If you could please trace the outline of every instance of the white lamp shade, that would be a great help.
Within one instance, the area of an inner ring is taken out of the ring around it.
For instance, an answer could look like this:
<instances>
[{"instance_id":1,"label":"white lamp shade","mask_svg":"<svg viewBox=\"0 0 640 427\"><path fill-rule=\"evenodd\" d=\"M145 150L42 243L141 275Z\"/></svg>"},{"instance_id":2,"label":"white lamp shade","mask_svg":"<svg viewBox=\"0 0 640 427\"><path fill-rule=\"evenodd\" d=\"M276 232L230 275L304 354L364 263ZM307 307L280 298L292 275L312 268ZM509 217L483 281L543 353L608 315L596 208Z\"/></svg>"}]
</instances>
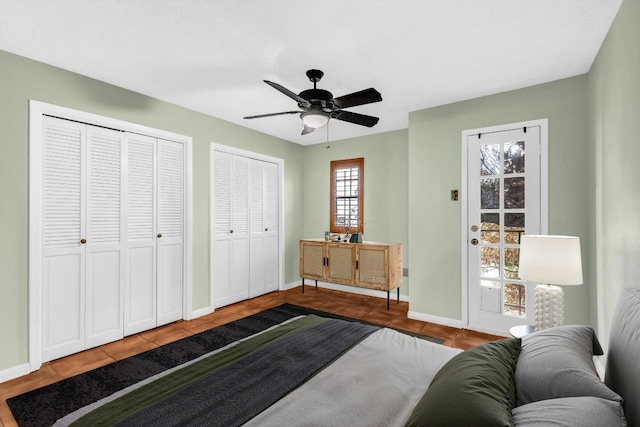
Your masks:
<instances>
[{"instance_id":1,"label":"white lamp shade","mask_svg":"<svg viewBox=\"0 0 640 427\"><path fill-rule=\"evenodd\" d=\"M329 117L327 114L311 112L306 112L301 114L304 125L314 128L318 128L323 126L327 124Z\"/></svg>"},{"instance_id":2,"label":"white lamp shade","mask_svg":"<svg viewBox=\"0 0 640 427\"><path fill-rule=\"evenodd\" d=\"M581 285L583 281L580 242L579 237L571 236L545 235L524 235L521 240L520 244L519 275L522 279L539 283L561 285Z\"/></svg>"}]
</instances>

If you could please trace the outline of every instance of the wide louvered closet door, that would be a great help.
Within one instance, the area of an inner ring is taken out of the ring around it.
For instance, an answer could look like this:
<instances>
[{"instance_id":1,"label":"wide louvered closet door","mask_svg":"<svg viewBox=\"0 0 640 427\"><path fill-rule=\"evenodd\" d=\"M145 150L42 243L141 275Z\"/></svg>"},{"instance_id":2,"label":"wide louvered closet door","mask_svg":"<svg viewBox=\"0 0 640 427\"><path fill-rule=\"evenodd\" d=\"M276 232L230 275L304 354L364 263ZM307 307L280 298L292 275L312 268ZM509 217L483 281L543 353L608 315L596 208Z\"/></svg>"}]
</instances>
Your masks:
<instances>
[{"instance_id":1,"label":"wide louvered closet door","mask_svg":"<svg viewBox=\"0 0 640 427\"><path fill-rule=\"evenodd\" d=\"M84 164L86 141L86 126L45 116L43 134L43 201L43 295L42 350L44 362L64 355L83 350L85 329L84 317L85 309L85 248L81 242L85 235L85 195Z\"/></svg>"},{"instance_id":2,"label":"wide louvered closet door","mask_svg":"<svg viewBox=\"0 0 640 427\"><path fill-rule=\"evenodd\" d=\"M124 306L124 334L129 335L156 327L156 197L156 154L157 140L153 137L135 134L127 134L127 162L128 166L127 183L127 255L125 269L127 279L126 284Z\"/></svg>"},{"instance_id":3,"label":"wide louvered closet door","mask_svg":"<svg viewBox=\"0 0 640 427\"><path fill-rule=\"evenodd\" d=\"M212 189L213 195L212 242L212 276L214 299L214 307L219 307L234 303L248 298L249 292L248 284L249 276L249 266L248 262L249 252L249 159L227 153L214 151L212 158Z\"/></svg>"},{"instance_id":4,"label":"wide louvered closet door","mask_svg":"<svg viewBox=\"0 0 640 427\"><path fill-rule=\"evenodd\" d=\"M276 290L279 285L279 226L279 165L248 156L212 149L211 178L212 200L212 255L211 259L213 302L214 307L219 307Z\"/></svg>"},{"instance_id":5,"label":"wide louvered closet door","mask_svg":"<svg viewBox=\"0 0 640 427\"><path fill-rule=\"evenodd\" d=\"M42 361L47 361L116 340L128 335L181 319L183 315L185 210L185 144L52 117L44 117L42 148L42 335Z\"/></svg>"},{"instance_id":6,"label":"wide louvered closet door","mask_svg":"<svg viewBox=\"0 0 640 427\"><path fill-rule=\"evenodd\" d=\"M184 144L177 142L158 139L158 191L157 268L158 272L157 283L157 320L159 326L182 318L183 272L184 198Z\"/></svg>"}]
</instances>

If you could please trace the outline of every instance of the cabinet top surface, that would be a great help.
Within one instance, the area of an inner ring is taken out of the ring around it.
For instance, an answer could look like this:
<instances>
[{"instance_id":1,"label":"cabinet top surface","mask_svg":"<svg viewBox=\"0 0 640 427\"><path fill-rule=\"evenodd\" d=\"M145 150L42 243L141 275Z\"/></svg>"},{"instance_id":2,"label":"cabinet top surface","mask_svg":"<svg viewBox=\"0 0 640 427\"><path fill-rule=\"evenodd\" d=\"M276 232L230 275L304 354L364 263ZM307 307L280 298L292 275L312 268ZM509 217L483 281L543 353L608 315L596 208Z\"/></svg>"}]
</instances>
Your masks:
<instances>
[{"instance_id":1,"label":"cabinet top surface","mask_svg":"<svg viewBox=\"0 0 640 427\"><path fill-rule=\"evenodd\" d=\"M375 245L379 246L402 245L401 243L388 243L368 241L364 241L361 243L352 243L345 241L327 241L323 238L317 238L313 239L301 239L301 242L318 242L340 244L347 244L356 246L357 245Z\"/></svg>"}]
</instances>

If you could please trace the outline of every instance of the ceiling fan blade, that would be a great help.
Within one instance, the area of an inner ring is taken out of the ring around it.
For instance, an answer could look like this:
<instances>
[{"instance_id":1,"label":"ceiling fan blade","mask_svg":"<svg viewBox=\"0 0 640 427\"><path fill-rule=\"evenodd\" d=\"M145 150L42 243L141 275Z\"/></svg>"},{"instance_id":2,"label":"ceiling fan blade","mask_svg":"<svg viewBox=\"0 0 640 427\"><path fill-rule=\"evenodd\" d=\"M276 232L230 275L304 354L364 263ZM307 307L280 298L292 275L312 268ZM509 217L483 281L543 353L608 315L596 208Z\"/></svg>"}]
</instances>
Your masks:
<instances>
[{"instance_id":1,"label":"ceiling fan blade","mask_svg":"<svg viewBox=\"0 0 640 427\"><path fill-rule=\"evenodd\" d=\"M266 80L264 82L284 94L291 98L300 104L300 106L308 107L310 106L310 102L301 97L297 94L293 92L279 84Z\"/></svg>"},{"instance_id":2,"label":"ceiling fan blade","mask_svg":"<svg viewBox=\"0 0 640 427\"><path fill-rule=\"evenodd\" d=\"M378 123L379 118L377 117L356 113L349 111L339 111L336 116L336 119L368 127L372 127Z\"/></svg>"},{"instance_id":3,"label":"ceiling fan blade","mask_svg":"<svg viewBox=\"0 0 640 427\"><path fill-rule=\"evenodd\" d=\"M339 97L333 100L335 104L340 108L346 108L371 103L378 102L382 101L382 96L377 90L373 88L363 90Z\"/></svg>"},{"instance_id":4,"label":"ceiling fan blade","mask_svg":"<svg viewBox=\"0 0 640 427\"><path fill-rule=\"evenodd\" d=\"M302 112L300 111L289 111L285 112L272 113L257 115L242 117L245 119L251 119L267 117L289 114L298 114Z\"/></svg>"},{"instance_id":5,"label":"ceiling fan blade","mask_svg":"<svg viewBox=\"0 0 640 427\"><path fill-rule=\"evenodd\" d=\"M316 129L307 125L303 123L303 127L301 135L305 135L310 133L314 131Z\"/></svg>"}]
</instances>

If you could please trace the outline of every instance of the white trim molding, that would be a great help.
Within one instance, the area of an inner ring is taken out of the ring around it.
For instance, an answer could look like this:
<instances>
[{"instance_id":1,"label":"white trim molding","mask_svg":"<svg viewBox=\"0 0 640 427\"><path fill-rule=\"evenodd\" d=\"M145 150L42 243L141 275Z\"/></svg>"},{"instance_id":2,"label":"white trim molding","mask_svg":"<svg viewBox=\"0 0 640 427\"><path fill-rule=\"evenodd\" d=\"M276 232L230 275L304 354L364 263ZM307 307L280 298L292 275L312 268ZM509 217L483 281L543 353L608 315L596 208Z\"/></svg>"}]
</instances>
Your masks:
<instances>
[{"instance_id":1,"label":"white trim molding","mask_svg":"<svg viewBox=\"0 0 640 427\"><path fill-rule=\"evenodd\" d=\"M30 99L29 108L29 310L29 371L36 371L42 364L42 318L43 230L43 212L41 198L43 191L43 152L42 148L44 116L50 116L128 132L146 135L162 139L183 143L185 147L185 200L184 210L185 218L184 225L183 284L183 297L182 318L186 320L192 319L194 315L192 308L193 282L193 179L192 175L193 163L192 145L193 141L191 137L99 115L41 102ZM15 367L22 372L23 366Z\"/></svg>"}]
</instances>

